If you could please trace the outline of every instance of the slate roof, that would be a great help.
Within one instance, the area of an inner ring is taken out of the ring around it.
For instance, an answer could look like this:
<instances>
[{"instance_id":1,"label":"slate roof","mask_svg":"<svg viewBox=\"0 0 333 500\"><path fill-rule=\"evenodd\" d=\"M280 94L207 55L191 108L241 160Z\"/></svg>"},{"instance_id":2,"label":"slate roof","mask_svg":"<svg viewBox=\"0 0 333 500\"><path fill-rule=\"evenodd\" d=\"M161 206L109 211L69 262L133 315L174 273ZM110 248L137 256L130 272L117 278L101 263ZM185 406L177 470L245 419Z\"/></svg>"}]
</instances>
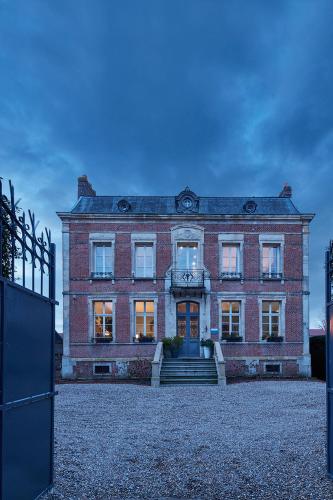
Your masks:
<instances>
[{"instance_id":1,"label":"slate roof","mask_svg":"<svg viewBox=\"0 0 333 500\"><path fill-rule=\"evenodd\" d=\"M77 203L71 211L72 214L120 214L127 215L136 214L159 215L177 215L178 213L174 196L91 196L87 197L80 197ZM284 197L198 197L199 202L198 209L195 213L202 215L248 215L243 206L249 201L254 201L257 205L254 215L300 215L290 198ZM118 202L125 199L130 205L130 209L124 213L118 208ZM191 213L184 211L185 214Z\"/></svg>"}]
</instances>

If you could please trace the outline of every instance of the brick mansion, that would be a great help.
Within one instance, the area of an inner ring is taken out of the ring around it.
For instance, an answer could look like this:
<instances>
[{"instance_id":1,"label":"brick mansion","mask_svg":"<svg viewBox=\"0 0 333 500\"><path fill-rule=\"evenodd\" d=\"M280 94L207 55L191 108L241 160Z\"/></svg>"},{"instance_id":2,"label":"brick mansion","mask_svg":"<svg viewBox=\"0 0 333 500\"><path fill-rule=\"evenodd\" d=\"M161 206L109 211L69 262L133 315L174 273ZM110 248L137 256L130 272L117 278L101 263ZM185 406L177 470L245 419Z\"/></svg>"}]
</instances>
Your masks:
<instances>
[{"instance_id":1,"label":"brick mansion","mask_svg":"<svg viewBox=\"0 0 333 500\"><path fill-rule=\"evenodd\" d=\"M78 199L72 211L57 213L62 222L63 244L64 353L61 372L64 378L85 379L107 375L113 378L150 378L151 365L158 341L165 337L182 336L181 357L199 359L202 354L201 339L211 338L220 344L224 357L227 377L272 374L283 376L311 375L309 348L309 226L314 214L302 213L293 205L291 188L286 185L278 196L256 197L203 197L187 188L172 196L97 196L85 175L78 178Z\"/></svg>"}]
</instances>

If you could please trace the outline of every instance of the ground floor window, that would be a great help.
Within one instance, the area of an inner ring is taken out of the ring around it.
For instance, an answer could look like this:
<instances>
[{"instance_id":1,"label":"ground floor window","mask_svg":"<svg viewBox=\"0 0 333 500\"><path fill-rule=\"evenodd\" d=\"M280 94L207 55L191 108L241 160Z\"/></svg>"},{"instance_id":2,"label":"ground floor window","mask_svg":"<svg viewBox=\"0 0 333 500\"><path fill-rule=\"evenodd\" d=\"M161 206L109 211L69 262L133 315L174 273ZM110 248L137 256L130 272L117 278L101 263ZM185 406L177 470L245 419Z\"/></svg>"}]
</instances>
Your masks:
<instances>
[{"instance_id":1,"label":"ground floor window","mask_svg":"<svg viewBox=\"0 0 333 500\"><path fill-rule=\"evenodd\" d=\"M222 340L230 340L235 339L240 340L241 338L240 326L241 306L241 301L221 301L222 317Z\"/></svg>"},{"instance_id":2,"label":"ground floor window","mask_svg":"<svg viewBox=\"0 0 333 500\"><path fill-rule=\"evenodd\" d=\"M96 301L94 303L94 338L96 342L107 342L113 340L113 305L111 301L106 302Z\"/></svg>"},{"instance_id":3,"label":"ground floor window","mask_svg":"<svg viewBox=\"0 0 333 500\"><path fill-rule=\"evenodd\" d=\"M135 301L135 341L143 342L147 341L148 342L154 340L154 331L155 327L154 320L154 308L155 306L154 301Z\"/></svg>"},{"instance_id":4,"label":"ground floor window","mask_svg":"<svg viewBox=\"0 0 333 500\"><path fill-rule=\"evenodd\" d=\"M263 340L269 340L272 338L280 338L281 334L281 309L279 301L262 301L262 336Z\"/></svg>"}]
</instances>

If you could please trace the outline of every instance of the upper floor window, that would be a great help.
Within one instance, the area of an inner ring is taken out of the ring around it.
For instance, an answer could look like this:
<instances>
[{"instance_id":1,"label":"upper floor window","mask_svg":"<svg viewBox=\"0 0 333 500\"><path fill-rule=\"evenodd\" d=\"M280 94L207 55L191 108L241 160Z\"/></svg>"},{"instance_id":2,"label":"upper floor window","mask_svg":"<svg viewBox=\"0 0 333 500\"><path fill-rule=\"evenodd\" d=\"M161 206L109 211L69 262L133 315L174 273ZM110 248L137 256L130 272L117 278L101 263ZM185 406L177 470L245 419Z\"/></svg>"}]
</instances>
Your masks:
<instances>
[{"instance_id":1,"label":"upper floor window","mask_svg":"<svg viewBox=\"0 0 333 500\"><path fill-rule=\"evenodd\" d=\"M93 242L93 274L97 277L106 277L112 274L112 244L107 242Z\"/></svg>"},{"instance_id":2,"label":"upper floor window","mask_svg":"<svg viewBox=\"0 0 333 500\"><path fill-rule=\"evenodd\" d=\"M186 270L189 269L198 269L198 243L192 242L178 242L177 245L177 268Z\"/></svg>"},{"instance_id":3,"label":"upper floor window","mask_svg":"<svg viewBox=\"0 0 333 500\"><path fill-rule=\"evenodd\" d=\"M281 305L280 301L262 301L262 336L263 340L282 340L281 333Z\"/></svg>"},{"instance_id":4,"label":"upper floor window","mask_svg":"<svg viewBox=\"0 0 333 500\"><path fill-rule=\"evenodd\" d=\"M235 341L242 340L240 331L241 301L222 301L221 305L222 313L222 339L225 340Z\"/></svg>"},{"instance_id":5,"label":"upper floor window","mask_svg":"<svg viewBox=\"0 0 333 500\"><path fill-rule=\"evenodd\" d=\"M280 244L265 243L262 247L262 271L263 277L268 278L282 278L281 261L281 248Z\"/></svg>"},{"instance_id":6,"label":"upper floor window","mask_svg":"<svg viewBox=\"0 0 333 500\"><path fill-rule=\"evenodd\" d=\"M135 277L142 278L153 277L154 272L153 253L153 243L135 243Z\"/></svg>"},{"instance_id":7,"label":"upper floor window","mask_svg":"<svg viewBox=\"0 0 333 500\"><path fill-rule=\"evenodd\" d=\"M93 302L94 312L94 338L96 342L109 342L113 340L113 305L111 301L106 302L98 301Z\"/></svg>"},{"instance_id":8,"label":"upper floor window","mask_svg":"<svg viewBox=\"0 0 333 500\"><path fill-rule=\"evenodd\" d=\"M154 301L135 301L135 340L140 342L144 342L153 341L154 339L155 323L154 319L155 307Z\"/></svg>"},{"instance_id":9,"label":"upper floor window","mask_svg":"<svg viewBox=\"0 0 333 500\"><path fill-rule=\"evenodd\" d=\"M241 273L240 260L240 245L232 243L222 243L222 277L240 277Z\"/></svg>"}]
</instances>

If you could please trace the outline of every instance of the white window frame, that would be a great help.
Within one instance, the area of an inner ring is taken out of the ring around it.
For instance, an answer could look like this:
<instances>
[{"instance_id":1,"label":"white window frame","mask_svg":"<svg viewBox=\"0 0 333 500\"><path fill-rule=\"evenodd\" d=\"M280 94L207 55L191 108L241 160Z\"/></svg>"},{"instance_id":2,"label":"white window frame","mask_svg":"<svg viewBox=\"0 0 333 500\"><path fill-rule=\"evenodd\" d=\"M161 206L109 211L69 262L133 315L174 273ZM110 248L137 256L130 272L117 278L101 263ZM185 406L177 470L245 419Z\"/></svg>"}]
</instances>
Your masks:
<instances>
[{"instance_id":1,"label":"white window frame","mask_svg":"<svg viewBox=\"0 0 333 500\"><path fill-rule=\"evenodd\" d=\"M262 283L266 279L270 279L281 280L282 284L284 281L284 234L259 234L260 254L260 278ZM263 266L263 247L267 245L277 246L279 247L279 251L278 272L279 276L274 275L270 273L264 273Z\"/></svg>"},{"instance_id":2,"label":"white window frame","mask_svg":"<svg viewBox=\"0 0 333 500\"><path fill-rule=\"evenodd\" d=\"M144 334L143 337L147 337L147 318L151 317L154 318L154 340L156 340L155 337L155 302L152 300L136 300L135 302L134 300L134 305L135 323L134 327L135 329L135 333L134 337L136 342L139 338L139 337L136 330L137 324L136 320L138 316L143 318L144 319L143 324L143 330ZM136 309L136 305L138 302L142 302L144 304L144 308L143 312L137 312ZM154 311L153 313L147 312L147 303L150 302L154 304Z\"/></svg>"},{"instance_id":3,"label":"white window frame","mask_svg":"<svg viewBox=\"0 0 333 500\"><path fill-rule=\"evenodd\" d=\"M173 253L172 254L172 264L171 268L175 270L177 269L177 255L178 243L193 243L198 245L198 249L197 268L199 270L204 269L203 255L204 235L204 230L201 226L193 225L187 224L189 225L184 224L184 225L175 226L171 228L171 237Z\"/></svg>"},{"instance_id":4,"label":"white window frame","mask_svg":"<svg viewBox=\"0 0 333 500\"><path fill-rule=\"evenodd\" d=\"M242 338L242 341L237 343L242 343L246 342L245 316L246 296L232 292L226 293L218 296L219 318L219 336L220 342L226 343L227 341L222 339L223 334L222 333L222 302L240 302L240 311L239 330L239 334Z\"/></svg>"},{"instance_id":5,"label":"white window frame","mask_svg":"<svg viewBox=\"0 0 333 500\"><path fill-rule=\"evenodd\" d=\"M130 342L136 344L140 344L135 338L136 332L136 319L135 302L145 302L149 301L154 302L154 340L153 344L157 342L157 332L158 334L157 325L157 316L158 300L157 296L150 294L142 293L144 294L137 294L129 298L130 306ZM144 345L146 345L145 343L141 343Z\"/></svg>"},{"instance_id":6,"label":"white window frame","mask_svg":"<svg viewBox=\"0 0 333 500\"><path fill-rule=\"evenodd\" d=\"M131 252L132 274L132 283L134 283L135 279L140 280L153 280L154 283L156 283L156 233L147 233L141 232L143 233L131 233ZM145 245L145 244L153 247L153 263L152 276L146 277L136 277L136 245Z\"/></svg>"},{"instance_id":7,"label":"white window frame","mask_svg":"<svg viewBox=\"0 0 333 500\"><path fill-rule=\"evenodd\" d=\"M113 339L110 344L116 343L117 338L116 333L117 333L116 326L116 305L117 299L116 295L104 294L94 294L87 297L88 315L88 343L95 342L95 325L94 302L112 302L112 317Z\"/></svg>"},{"instance_id":8,"label":"white window frame","mask_svg":"<svg viewBox=\"0 0 333 500\"><path fill-rule=\"evenodd\" d=\"M115 249L115 233L106 232L102 233L89 233L89 246L90 250L89 267L89 274L92 279L111 279L114 284L114 271ZM94 275L96 267L95 266L95 243L107 244L111 244L111 269L110 273L105 273L105 276L98 277Z\"/></svg>"},{"instance_id":9,"label":"white window frame","mask_svg":"<svg viewBox=\"0 0 333 500\"><path fill-rule=\"evenodd\" d=\"M259 312L259 341L262 343L267 343L267 340L263 339L262 315L263 314L262 307L262 302L280 302L280 309L279 332L279 336L283 337L283 342L285 342L285 318L286 300L286 296L276 295L272 294L272 295L263 296L258 298ZM271 343L274 344L274 342Z\"/></svg>"},{"instance_id":10,"label":"white window frame","mask_svg":"<svg viewBox=\"0 0 333 500\"><path fill-rule=\"evenodd\" d=\"M243 280L243 266L244 244L244 234L236 233L223 233L218 235L219 247L219 271L221 282L223 278L224 279L239 279ZM238 268L236 273L230 272L230 273L223 271L223 246L227 245L233 245L238 246Z\"/></svg>"},{"instance_id":11,"label":"white window frame","mask_svg":"<svg viewBox=\"0 0 333 500\"><path fill-rule=\"evenodd\" d=\"M105 318L107 317L111 317L112 319L112 339L110 342L111 344L114 340L114 332L113 334L114 326L114 305L112 300L95 300L92 302L93 310L93 336L94 342L96 342L96 338L107 338L109 337L105 335ZM101 336L97 336L96 333L96 326L95 317L100 315L103 319L103 332ZM95 314L95 303L96 303L100 301L103 305L103 312L99 314ZM113 305L111 306L112 310L111 314L106 314L105 311L105 302L109 302Z\"/></svg>"}]
</instances>

